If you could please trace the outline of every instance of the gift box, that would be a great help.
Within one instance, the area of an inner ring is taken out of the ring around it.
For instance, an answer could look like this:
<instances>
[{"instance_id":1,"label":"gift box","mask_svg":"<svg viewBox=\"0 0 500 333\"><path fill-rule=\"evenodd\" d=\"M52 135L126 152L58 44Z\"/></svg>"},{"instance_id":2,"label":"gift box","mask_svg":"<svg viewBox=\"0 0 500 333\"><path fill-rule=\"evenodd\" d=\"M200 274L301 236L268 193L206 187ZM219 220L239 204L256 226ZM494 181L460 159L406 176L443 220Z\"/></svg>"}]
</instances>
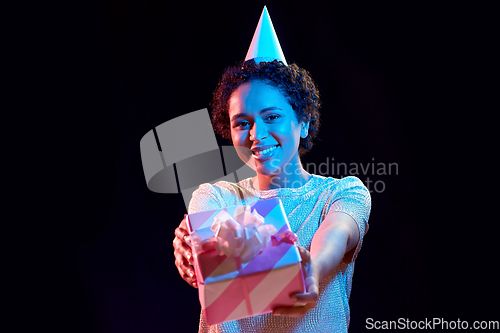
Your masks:
<instances>
[{"instance_id":1,"label":"gift box","mask_svg":"<svg viewBox=\"0 0 500 333\"><path fill-rule=\"evenodd\" d=\"M190 214L187 218L187 226L190 234L188 241L193 250L194 266L198 283L200 303L207 323L211 325L246 317L272 312L273 308L280 306L293 306L298 304L290 299L291 294L305 292L300 253L295 243L297 239L291 230L280 199L260 200L251 206L236 206Z\"/></svg>"}]
</instances>

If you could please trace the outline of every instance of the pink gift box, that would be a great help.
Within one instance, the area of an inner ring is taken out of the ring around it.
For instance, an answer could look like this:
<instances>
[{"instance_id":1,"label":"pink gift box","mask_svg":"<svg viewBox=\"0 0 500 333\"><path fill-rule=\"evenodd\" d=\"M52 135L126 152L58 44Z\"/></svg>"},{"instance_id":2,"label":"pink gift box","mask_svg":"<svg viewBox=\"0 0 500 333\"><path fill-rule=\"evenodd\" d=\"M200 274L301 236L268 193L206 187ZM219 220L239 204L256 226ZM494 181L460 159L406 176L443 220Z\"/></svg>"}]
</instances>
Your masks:
<instances>
[{"instance_id":1,"label":"pink gift box","mask_svg":"<svg viewBox=\"0 0 500 333\"><path fill-rule=\"evenodd\" d=\"M256 257L247 262L241 262L240 258L232 256L220 255L214 247L214 232L210 229L216 215L224 210L233 216L237 206L191 214L188 215L187 224L189 233L200 237L203 243L198 253L194 252L194 266L198 283L200 303L207 323L211 325L251 316L272 312L273 308L280 306L294 306L297 302L288 298L295 293L303 293L305 290L299 250L293 242L279 236L291 231L287 218L280 200L276 198L259 201L252 205L252 211L256 210L264 219L264 225L271 224L275 227L277 231L271 242L266 245Z\"/></svg>"}]
</instances>

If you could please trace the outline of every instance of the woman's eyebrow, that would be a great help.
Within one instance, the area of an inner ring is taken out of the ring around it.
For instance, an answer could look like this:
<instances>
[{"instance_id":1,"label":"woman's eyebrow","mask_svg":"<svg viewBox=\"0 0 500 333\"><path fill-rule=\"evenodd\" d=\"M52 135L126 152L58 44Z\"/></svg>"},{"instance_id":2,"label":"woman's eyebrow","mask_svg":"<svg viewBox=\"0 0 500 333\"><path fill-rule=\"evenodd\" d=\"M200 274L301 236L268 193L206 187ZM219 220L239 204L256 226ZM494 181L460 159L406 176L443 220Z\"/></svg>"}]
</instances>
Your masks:
<instances>
[{"instance_id":1,"label":"woman's eyebrow","mask_svg":"<svg viewBox=\"0 0 500 333\"><path fill-rule=\"evenodd\" d=\"M244 113L236 113L238 114L234 114L231 118L231 121L233 121L238 118L240 117L244 117L248 116Z\"/></svg>"},{"instance_id":2,"label":"woman's eyebrow","mask_svg":"<svg viewBox=\"0 0 500 333\"><path fill-rule=\"evenodd\" d=\"M278 107L272 106L273 107L268 107L263 109L259 112L260 114L268 111L281 110L282 110L282 109Z\"/></svg>"},{"instance_id":3,"label":"woman's eyebrow","mask_svg":"<svg viewBox=\"0 0 500 333\"><path fill-rule=\"evenodd\" d=\"M273 107L268 107L263 109L259 111L259 114L265 113L265 112L277 110L282 110L282 109L278 107L272 106ZM243 113L239 113L235 114L231 117L231 121L232 121L240 117L245 117L248 115L246 114L242 112Z\"/></svg>"}]
</instances>

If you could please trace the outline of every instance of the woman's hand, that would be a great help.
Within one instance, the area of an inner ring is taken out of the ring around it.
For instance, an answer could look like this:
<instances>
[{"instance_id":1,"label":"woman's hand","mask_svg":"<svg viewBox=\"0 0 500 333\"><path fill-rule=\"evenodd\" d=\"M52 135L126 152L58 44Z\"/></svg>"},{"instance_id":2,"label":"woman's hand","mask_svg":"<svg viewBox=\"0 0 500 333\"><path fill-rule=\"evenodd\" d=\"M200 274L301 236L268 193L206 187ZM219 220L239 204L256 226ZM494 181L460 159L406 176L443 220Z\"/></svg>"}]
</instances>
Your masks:
<instances>
[{"instance_id":1,"label":"woman's hand","mask_svg":"<svg viewBox=\"0 0 500 333\"><path fill-rule=\"evenodd\" d=\"M181 277L188 283L193 287L197 288L197 284L196 277L194 269L189 265L193 262L193 257L192 252L190 246L186 242L184 238L189 235L188 230L187 232L186 227L185 216L178 228L175 229L175 237L173 241L174 252L175 260L175 264L178 270Z\"/></svg>"},{"instance_id":2,"label":"woman's hand","mask_svg":"<svg viewBox=\"0 0 500 333\"><path fill-rule=\"evenodd\" d=\"M280 307L273 309L273 315L284 316L302 317L309 311L315 307L319 296L319 278L320 274L319 269L311 259L309 251L299 246L299 250L302 260L301 264L303 269L305 282L306 292L294 294L290 298L304 304L303 306L287 307Z\"/></svg>"},{"instance_id":3,"label":"woman's hand","mask_svg":"<svg viewBox=\"0 0 500 333\"><path fill-rule=\"evenodd\" d=\"M290 299L295 299L301 303L305 303L305 305L296 307L284 307L273 309L273 315L296 316L302 316L315 307L317 301L319 296L319 282L325 277L333 273L335 269L343 259L351 260L355 248L359 239L359 234L357 225L350 215L340 212L331 212L325 218L316 232L311 243L310 252L303 248L299 247L302 260L305 282L306 292L292 295Z\"/></svg>"}]
</instances>

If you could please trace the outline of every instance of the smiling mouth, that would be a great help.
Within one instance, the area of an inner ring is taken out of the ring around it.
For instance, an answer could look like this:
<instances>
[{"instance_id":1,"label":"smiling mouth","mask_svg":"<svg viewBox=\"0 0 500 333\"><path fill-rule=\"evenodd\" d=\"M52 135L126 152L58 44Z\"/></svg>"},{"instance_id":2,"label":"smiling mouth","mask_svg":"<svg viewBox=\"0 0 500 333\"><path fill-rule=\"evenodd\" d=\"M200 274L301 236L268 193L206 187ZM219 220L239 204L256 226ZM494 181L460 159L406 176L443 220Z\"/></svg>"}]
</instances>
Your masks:
<instances>
[{"instance_id":1,"label":"smiling mouth","mask_svg":"<svg viewBox=\"0 0 500 333\"><path fill-rule=\"evenodd\" d=\"M254 158L264 157L272 155L272 154L274 151L278 146L275 146L271 147L261 151L252 151Z\"/></svg>"}]
</instances>

